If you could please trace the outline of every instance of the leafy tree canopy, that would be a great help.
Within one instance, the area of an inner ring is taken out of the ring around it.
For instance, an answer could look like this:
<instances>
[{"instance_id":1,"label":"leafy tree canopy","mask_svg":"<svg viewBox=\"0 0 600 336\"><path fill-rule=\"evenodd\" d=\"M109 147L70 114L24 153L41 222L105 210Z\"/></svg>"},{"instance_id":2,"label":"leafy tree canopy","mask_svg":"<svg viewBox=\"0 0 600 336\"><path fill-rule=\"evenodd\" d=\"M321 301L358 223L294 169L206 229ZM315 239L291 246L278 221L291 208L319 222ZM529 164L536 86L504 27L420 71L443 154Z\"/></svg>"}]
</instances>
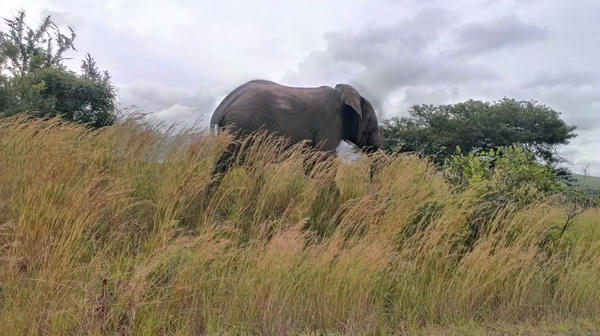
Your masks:
<instances>
[{"instance_id":1,"label":"leafy tree canopy","mask_svg":"<svg viewBox=\"0 0 600 336\"><path fill-rule=\"evenodd\" d=\"M85 124L95 127L100 127L113 124L115 115L115 90L111 83L109 73L99 71L93 58L88 54L82 63L80 74L67 70L63 64L64 54L69 50L75 50L73 43L76 35L70 27L69 34L63 34L48 15L37 28L32 29L25 22L25 12L21 11L13 19L4 19L8 27L8 32L0 32L0 116L4 117L23 112L39 117L49 117L60 116L66 120Z\"/></svg>"},{"instance_id":2,"label":"leafy tree canopy","mask_svg":"<svg viewBox=\"0 0 600 336\"><path fill-rule=\"evenodd\" d=\"M560 113L546 106L533 101L521 101L505 98L497 102L487 102L472 100L452 105L416 105L410 108L408 117L395 118L385 121L383 125L386 149L393 151L414 152L432 156L437 163L443 163L445 159L456 153L456 149L460 148L465 152L484 152L506 146L521 145L525 150L534 154L536 158L551 164L561 160L557 153L557 145L566 144L575 136L575 127L568 125L560 119Z\"/></svg>"}]
</instances>

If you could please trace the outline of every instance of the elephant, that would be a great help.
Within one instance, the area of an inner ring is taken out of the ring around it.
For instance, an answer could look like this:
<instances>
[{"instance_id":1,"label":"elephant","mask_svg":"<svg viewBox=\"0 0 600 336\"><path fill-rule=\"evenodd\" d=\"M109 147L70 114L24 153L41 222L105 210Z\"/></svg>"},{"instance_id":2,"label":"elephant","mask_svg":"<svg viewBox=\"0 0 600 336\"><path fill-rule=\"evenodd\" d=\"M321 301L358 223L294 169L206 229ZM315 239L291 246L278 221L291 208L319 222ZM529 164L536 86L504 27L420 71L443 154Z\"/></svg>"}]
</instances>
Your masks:
<instances>
[{"instance_id":1,"label":"elephant","mask_svg":"<svg viewBox=\"0 0 600 336\"><path fill-rule=\"evenodd\" d=\"M291 87L264 80L254 80L241 85L224 98L213 113L210 123L211 128L221 129L228 127L242 134L247 134L263 129L289 138L293 144L307 139L319 149L334 152L341 141L346 140L370 152L383 147L383 140L375 112L370 102L359 94L355 88L347 84L337 84L334 88L323 86L315 88Z\"/></svg>"},{"instance_id":2,"label":"elephant","mask_svg":"<svg viewBox=\"0 0 600 336\"><path fill-rule=\"evenodd\" d=\"M383 149L383 138L374 109L370 102L359 94L355 88L347 84L338 84L333 88L328 86L314 87L292 87L265 80L252 80L238 87L226 96L213 113L210 123L210 129L220 131L226 129L231 130L237 139L261 130L265 130L288 138L292 145L306 140L317 149L333 154L342 140L349 141L368 153ZM233 145L221 156L214 173L223 173L229 169L229 162L236 149Z\"/></svg>"}]
</instances>

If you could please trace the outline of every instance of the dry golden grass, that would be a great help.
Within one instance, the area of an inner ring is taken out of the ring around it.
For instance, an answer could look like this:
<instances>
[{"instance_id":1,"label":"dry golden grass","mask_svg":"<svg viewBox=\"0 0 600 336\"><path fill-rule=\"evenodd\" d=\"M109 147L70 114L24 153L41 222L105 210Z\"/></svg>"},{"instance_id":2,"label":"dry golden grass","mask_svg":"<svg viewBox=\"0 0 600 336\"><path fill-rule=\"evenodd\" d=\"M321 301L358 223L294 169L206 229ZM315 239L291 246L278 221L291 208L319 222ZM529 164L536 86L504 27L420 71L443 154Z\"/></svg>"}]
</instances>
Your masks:
<instances>
[{"instance_id":1,"label":"dry golden grass","mask_svg":"<svg viewBox=\"0 0 600 336\"><path fill-rule=\"evenodd\" d=\"M286 150L279 139L262 136L249 147L248 159L231 170L208 200L205 191L214 165L228 138L204 136L190 129L168 138L152 125L133 120L95 132L56 121L34 121L20 117L0 121L0 335L215 335L279 335L294 334L311 335L496 334L597 332L600 313L600 211L594 208L581 216L560 239L555 235L567 213L550 199L524 208L511 204L489 217L473 243L471 222L477 220L474 206L480 202L470 190L454 193L427 162L410 156L398 156L384 164L372 181L368 178L372 158L363 158L349 167L331 158L320 164L311 178L302 172L303 158L321 155L298 147Z\"/></svg>"}]
</instances>

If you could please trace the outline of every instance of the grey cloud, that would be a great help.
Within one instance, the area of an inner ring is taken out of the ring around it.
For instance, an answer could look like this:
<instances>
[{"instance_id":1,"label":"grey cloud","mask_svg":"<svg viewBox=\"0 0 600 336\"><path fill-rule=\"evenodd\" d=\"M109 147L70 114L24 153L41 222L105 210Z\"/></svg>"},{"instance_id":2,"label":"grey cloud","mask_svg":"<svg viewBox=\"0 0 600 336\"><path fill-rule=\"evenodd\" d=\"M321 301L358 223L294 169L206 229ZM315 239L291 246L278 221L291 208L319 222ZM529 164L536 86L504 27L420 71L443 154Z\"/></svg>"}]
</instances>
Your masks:
<instances>
[{"instance_id":1,"label":"grey cloud","mask_svg":"<svg viewBox=\"0 0 600 336\"><path fill-rule=\"evenodd\" d=\"M597 134L594 134L595 140L591 142L587 141L580 136L575 139L572 144L560 149L560 156L566 159L565 165L572 171L579 174L582 174L582 169L587 165L589 165L587 173L592 176L596 176L600 177L600 149L597 145ZM584 138L590 135L585 133Z\"/></svg>"},{"instance_id":2,"label":"grey cloud","mask_svg":"<svg viewBox=\"0 0 600 336\"><path fill-rule=\"evenodd\" d=\"M578 128L576 132L581 132L600 128L600 119L597 112L600 108L600 88L586 87L559 87L555 86L550 88L540 87L529 89L523 89L522 92L529 93L530 97L534 98L545 104L549 105L558 111L563 113L562 117L566 122L574 125Z\"/></svg>"},{"instance_id":3,"label":"grey cloud","mask_svg":"<svg viewBox=\"0 0 600 336\"><path fill-rule=\"evenodd\" d=\"M419 86L402 87L390 93L386 98L383 104L383 109L379 116L383 119L387 119L395 116L404 115L412 105L427 104L444 104L450 101L456 101L460 94L459 88L455 86L439 86L435 87L427 85Z\"/></svg>"},{"instance_id":4,"label":"grey cloud","mask_svg":"<svg viewBox=\"0 0 600 336\"><path fill-rule=\"evenodd\" d=\"M152 114L152 116L160 120L165 121L168 125L177 124L188 126L194 125L201 127L207 127L206 114L199 114L197 110L193 107L176 104Z\"/></svg>"},{"instance_id":5,"label":"grey cloud","mask_svg":"<svg viewBox=\"0 0 600 336\"><path fill-rule=\"evenodd\" d=\"M443 87L439 88L421 87L412 87L405 90L406 100L413 102L415 104L443 104L450 100L456 99L459 95L459 89L455 87Z\"/></svg>"},{"instance_id":6,"label":"grey cloud","mask_svg":"<svg viewBox=\"0 0 600 336\"><path fill-rule=\"evenodd\" d=\"M560 153L561 157L566 159L565 165L573 172L579 174L584 174L583 170L587 165L587 174L590 176L600 176L600 159L581 158L582 153L578 150L571 148L561 149Z\"/></svg>"},{"instance_id":7,"label":"grey cloud","mask_svg":"<svg viewBox=\"0 0 600 336\"><path fill-rule=\"evenodd\" d=\"M394 25L379 27L366 28L358 33L352 33L348 31L326 33L324 37L328 43L327 50L335 59L368 64L376 63L390 52L412 54L416 52L421 52L437 40L443 30L443 26L450 23L450 14L447 10L439 8L425 10L420 12L412 18L400 22Z\"/></svg>"},{"instance_id":8,"label":"grey cloud","mask_svg":"<svg viewBox=\"0 0 600 336\"><path fill-rule=\"evenodd\" d=\"M345 31L329 33L324 36L327 43L326 49L313 53L299 64L298 70L288 72L284 77L285 81L304 84L317 84L318 79L330 84L341 81L348 82L366 90L376 107L382 107L389 94L399 88L425 85L444 86L467 82L493 79L497 76L490 70L468 62L448 58L439 50L444 38L448 38L446 26L452 24L450 12L442 9L431 9L420 12L412 18L401 21L396 24L366 29L356 32Z\"/></svg>"},{"instance_id":9,"label":"grey cloud","mask_svg":"<svg viewBox=\"0 0 600 336\"><path fill-rule=\"evenodd\" d=\"M575 153L572 155L565 155L565 157L572 158L568 162L567 166L569 167L572 172L579 174L584 174L585 171L588 176L593 176L600 177L600 159L579 159L575 158L581 153ZM587 166L587 171L584 170Z\"/></svg>"},{"instance_id":10,"label":"grey cloud","mask_svg":"<svg viewBox=\"0 0 600 336\"><path fill-rule=\"evenodd\" d=\"M525 82L523 86L527 88L535 87L550 88L560 86L569 86L573 87L590 86L600 86L600 73L594 72L570 71L562 71L564 72L544 73L538 74L535 78L529 81Z\"/></svg>"},{"instance_id":11,"label":"grey cloud","mask_svg":"<svg viewBox=\"0 0 600 336\"><path fill-rule=\"evenodd\" d=\"M596 130L592 128L591 130L587 130L580 133L577 139L578 139L578 143L584 145L596 145L598 142L600 135L600 133ZM600 128L600 124L596 125ZM598 120L595 121L598 123L600 123ZM600 147L598 149L600 152Z\"/></svg>"},{"instance_id":12,"label":"grey cloud","mask_svg":"<svg viewBox=\"0 0 600 336\"><path fill-rule=\"evenodd\" d=\"M77 33L80 27L81 28L86 25L86 21L84 17L73 12L59 11L44 9L42 12L42 16L44 17L49 15L55 23L60 26L65 25L71 26L69 27L73 28Z\"/></svg>"},{"instance_id":13,"label":"grey cloud","mask_svg":"<svg viewBox=\"0 0 600 336\"><path fill-rule=\"evenodd\" d=\"M459 47L450 54L457 55L470 55L482 53L488 53L505 47L522 45L543 39L547 32L545 28L531 24L523 23L515 15L505 16L490 22L477 22L465 24L456 31L456 36Z\"/></svg>"},{"instance_id":14,"label":"grey cloud","mask_svg":"<svg viewBox=\"0 0 600 336\"><path fill-rule=\"evenodd\" d=\"M211 114L216 104L215 97L219 95L209 88L203 87L198 87L190 89L163 86L152 82L135 81L129 84L120 86L119 93L119 99L122 106L134 105L144 111L152 114L158 118L169 123L181 122L191 124L198 122L198 126L207 126Z\"/></svg>"},{"instance_id":15,"label":"grey cloud","mask_svg":"<svg viewBox=\"0 0 600 336\"><path fill-rule=\"evenodd\" d=\"M562 157L575 157L579 155L579 151L575 148L567 147L566 148L562 148L559 152Z\"/></svg>"}]
</instances>

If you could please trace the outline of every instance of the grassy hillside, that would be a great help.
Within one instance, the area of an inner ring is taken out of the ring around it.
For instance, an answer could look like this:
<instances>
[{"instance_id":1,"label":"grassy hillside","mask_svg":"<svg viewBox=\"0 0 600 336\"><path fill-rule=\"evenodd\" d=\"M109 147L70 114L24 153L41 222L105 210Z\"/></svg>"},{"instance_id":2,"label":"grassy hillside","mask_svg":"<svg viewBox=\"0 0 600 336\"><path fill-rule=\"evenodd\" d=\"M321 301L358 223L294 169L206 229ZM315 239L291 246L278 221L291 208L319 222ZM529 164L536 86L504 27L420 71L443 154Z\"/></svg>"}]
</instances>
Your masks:
<instances>
[{"instance_id":1,"label":"grassy hillside","mask_svg":"<svg viewBox=\"0 0 600 336\"><path fill-rule=\"evenodd\" d=\"M596 195L600 195L600 177L591 176L587 176L576 174L572 174L576 181L575 184L575 188Z\"/></svg>"},{"instance_id":2,"label":"grassy hillside","mask_svg":"<svg viewBox=\"0 0 600 336\"><path fill-rule=\"evenodd\" d=\"M214 163L227 139L201 136L188 131L170 139L160 135L149 125L131 122L94 132L73 125L15 119L0 121L0 335L120 334L125 335L232 335L330 334L334 335L475 334L574 332L598 331L600 308L600 211L595 208L580 216L562 237L557 237L567 212L551 199L523 208L513 203L495 212L485 211L490 205L475 197L472 190L454 194L427 162L404 155L381 167L373 182L369 180L369 159L363 158L351 167L332 160L318 167L315 177L307 177L300 166L304 156L318 154L297 150L285 151L273 139L263 138L250 147L247 163L232 170L210 199L204 193Z\"/></svg>"}]
</instances>

